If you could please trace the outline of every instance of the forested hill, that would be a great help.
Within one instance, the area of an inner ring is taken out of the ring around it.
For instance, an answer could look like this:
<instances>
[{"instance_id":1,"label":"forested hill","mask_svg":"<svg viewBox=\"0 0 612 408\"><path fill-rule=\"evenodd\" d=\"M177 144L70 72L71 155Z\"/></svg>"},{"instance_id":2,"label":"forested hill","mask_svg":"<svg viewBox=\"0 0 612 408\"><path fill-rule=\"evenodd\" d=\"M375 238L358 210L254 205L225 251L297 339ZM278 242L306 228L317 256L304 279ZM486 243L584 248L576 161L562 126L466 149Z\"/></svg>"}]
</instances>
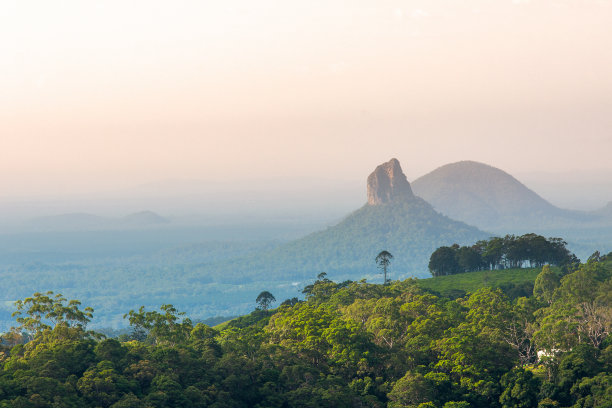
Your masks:
<instances>
[{"instance_id":1,"label":"forested hill","mask_svg":"<svg viewBox=\"0 0 612 408\"><path fill-rule=\"evenodd\" d=\"M612 317L612 270L607 257L598 256L563 276L546 265L536 277L532 296L510 300L502 291L484 286L457 299L444 297L420 288L414 279L382 286L359 282L334 283L323 276L305 289L306 301L288 300L275 310L261 309L215 329L202 324L195 324L169 304L155 310L140 309L128 312L132 332L117 339L104 339L85 328L92 318L90 309L51 293L37 294L19 303L18 329L3 337L0 349L0 407L144 408L149 407L308 408L328 407L415 408L608 407L612 405Z\"/></svg>"},{"instance_id":2,"label":"forested hill","mask_svg":"<svg viewBox=\"0 0 612 408\"><path fill-rule=\"evenodd\" d=\"M443 245L466 244L490 237L487 233L439 214L428 203L417 197L407 200L395 201L374 206L366 205L351 214L338 224L282 246L268 253L258 257L259 267L264 268L271 274L282 274L301 278L309 276L314 272L326 271L339 279L359 279L365 275L377 273L374 258L383 248L394 255L392 278L399 279L411 276L424 277L428 275L427 268L429 257L434 250Z\"/></svg>"}]
</instances>

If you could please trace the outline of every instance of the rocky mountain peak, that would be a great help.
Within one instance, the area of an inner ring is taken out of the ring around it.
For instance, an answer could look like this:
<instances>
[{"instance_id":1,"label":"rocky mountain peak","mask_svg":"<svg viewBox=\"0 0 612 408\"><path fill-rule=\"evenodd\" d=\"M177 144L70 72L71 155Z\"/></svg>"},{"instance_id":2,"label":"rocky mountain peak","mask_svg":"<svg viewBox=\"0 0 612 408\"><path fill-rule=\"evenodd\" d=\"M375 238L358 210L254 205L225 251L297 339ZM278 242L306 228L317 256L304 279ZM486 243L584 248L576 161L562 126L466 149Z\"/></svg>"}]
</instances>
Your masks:
<instances>
[{"instance_id":1,"label":"rocky mountain peak","mask_svg":"<svg viewBox=\"0 0 612 408\"><path fill-rule=\"evenodd\" d=\"M377 205L400 199L408 199L414 197L410 184L402 170L398 160L394 158L389 161L378 166L367 178L367 196L369 205Z\"/></svg>"}]
</instances>

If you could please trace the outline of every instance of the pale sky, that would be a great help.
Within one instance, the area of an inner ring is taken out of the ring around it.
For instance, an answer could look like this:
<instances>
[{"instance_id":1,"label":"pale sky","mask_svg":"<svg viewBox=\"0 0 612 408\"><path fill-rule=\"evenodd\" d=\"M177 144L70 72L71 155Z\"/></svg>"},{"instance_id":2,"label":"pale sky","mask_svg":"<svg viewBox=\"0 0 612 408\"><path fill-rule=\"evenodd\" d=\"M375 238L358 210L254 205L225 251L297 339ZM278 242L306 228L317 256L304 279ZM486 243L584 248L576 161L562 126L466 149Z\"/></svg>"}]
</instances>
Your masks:
<instances>
[{"instance_id":1,"label":"pale sky","mask_svg":"<svg viewBox=\"0 0 612 408\"><path fill-rule=\"evenodd\" d=\"M612 170L612 1L608 0L402 0L241 0L165 1L1 0L0 5L0 197L104 191L167 179L237 180L311 177L361 181L379 163L397 156L410 180L444 164L460 160L478 160L512 172L591 170Z\"/></svg>"}]
</instances>

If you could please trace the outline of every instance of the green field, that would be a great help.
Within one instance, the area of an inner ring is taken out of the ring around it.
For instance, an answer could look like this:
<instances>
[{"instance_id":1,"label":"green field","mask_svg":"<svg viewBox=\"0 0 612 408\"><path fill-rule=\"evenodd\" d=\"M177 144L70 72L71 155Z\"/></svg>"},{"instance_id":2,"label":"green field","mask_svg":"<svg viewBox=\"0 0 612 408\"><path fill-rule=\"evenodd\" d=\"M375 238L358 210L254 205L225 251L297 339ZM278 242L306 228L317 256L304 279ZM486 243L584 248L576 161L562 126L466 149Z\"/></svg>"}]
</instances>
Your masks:
<instances>
[{"instance_id":1,"label":"green field","mask_svg":"<svg viewBox=\"0 0 612 408\"><path fill-rule=\"evenodd\" d=\"M533 286L535 279L541 270L541 268L524 268L520 269L513 269L486 271L478 271L445 276L435 277L424 279L419 279L417 282L420 287L440 294L447 297L460 297L469 292L473 292L482 287L502 288L510 297L522 296L526 295Z\"/></svg>"}]
</instances>

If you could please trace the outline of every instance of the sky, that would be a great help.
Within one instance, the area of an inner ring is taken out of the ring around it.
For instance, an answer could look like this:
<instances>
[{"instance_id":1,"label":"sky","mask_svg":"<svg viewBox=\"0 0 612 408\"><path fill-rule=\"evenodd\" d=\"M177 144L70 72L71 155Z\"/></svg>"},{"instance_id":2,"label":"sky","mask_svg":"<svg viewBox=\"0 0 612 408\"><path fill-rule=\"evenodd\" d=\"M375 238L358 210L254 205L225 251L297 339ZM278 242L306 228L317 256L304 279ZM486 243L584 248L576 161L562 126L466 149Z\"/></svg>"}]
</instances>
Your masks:
<instances>
[{"instance_id":1,"label":"sky","mask_svg":"<svg viewBox=\"0 0 612 408\"><path fill-rule=\"evenodd\" d=\"M410 181L446 163L462 160L479 160L512 173L564 174L612 174L612 0L413 0L287 0L161 1L3 0L0 4L0 198L73 195L127 189L133 186L167 180L200 180L227 183L299 180L363 181L376 165L397 156Z\"/></svg>"}]
</instances>

